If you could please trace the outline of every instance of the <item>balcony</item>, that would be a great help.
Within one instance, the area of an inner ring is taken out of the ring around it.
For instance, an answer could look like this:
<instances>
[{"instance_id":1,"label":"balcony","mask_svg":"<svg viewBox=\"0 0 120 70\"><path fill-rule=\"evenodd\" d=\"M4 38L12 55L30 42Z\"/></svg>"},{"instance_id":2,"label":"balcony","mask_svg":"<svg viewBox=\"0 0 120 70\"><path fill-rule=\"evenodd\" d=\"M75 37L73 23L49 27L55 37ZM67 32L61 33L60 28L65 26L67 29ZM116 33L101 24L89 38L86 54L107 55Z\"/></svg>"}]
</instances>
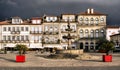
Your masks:
<instances>
[{"instance_id":1,"label":"balcony","mask_svg":"<svg viewBox=\"0 0 120 70\"><path fill-rule=\"evenodd\" d=\"M20 43L29 43L29 40L19 40Z\"/></svg>"},{"instance_id":2,"label":"balcony","mask_svg":"<svg viewBox=\"0 0 120 70\"><path fill-rule=\"evenodd\" d=\"M30 34L42 34L42 31L30 31Z\"/></svg>"},{"instance_id":3,"label":"balcony","mask_svg":"<svg viewBox=\"0 0 120 70\"><path fill-rule=\"evenodd\" d=\"M2 40L1 43L29 43L29 40Z\"/></svg>"},{"instance_id":4,"label":"balcony","mask_svg":"<svg viewBox=\"0 0 120 70\"><path fill-rule=\"evenodd\" d=\"M0 42L5 43L15 43L11 40L3 40Z\"/></svg>"},{"instance_id":5,"label":"balcony","mask_svg":"<svg viewBox=\"0 0 120 70\"><path fill-rule=\"evenodd\" d=\"M75 29L74 32L72 29L71 33L76 33Z\"/></svg>"},{"instance_id":6,"label":"balcony","mask_svg":"<svg viewBox=\"0 0 120 70\"><path fill-rule=\"evenodd\" d=\"M58 35L60 33L58 32L44 32L44 35Z\"/></svg>"},{"instance_id":7,"label":"balcony","mask_svg":"<svg viewBox=\"0 0 120 70\"><path fill-rule=\"evenodd\" d=\"M1 43L10 43L12 41L8 40L2 40Z\"/></svg>"},{"instance_id":8,"label":"balcony","mask_svg":"<svg viewBox=\"0 0 120 70\"><path fill-rule=\"evenodd\" d=\"M60 44L60 40L59 39L56 41L49 41L43 43L45 44Z\"/></svg>"},{"instance_id":9,"label":"balcony","mask_svg":"<svg viewBox=\"0 0 120 70\"><path fill-rule=\"evenodd\" d=\"M61 33L68 33L68 31L63 31L62 29Z\"/></svg>"},{"instance_id":10,"label":"balcony","mask_svg":"<svg viewBox=\"0 0 120 70\"><path fill-rule=\"evenodd\" d=\"M20 31L11 31L11 34L20 34Z\"/></svg>"},{"instance_id":11,"label":"balcony","mask_svg":"<svg viewBox=\"0 0 120 70\"><path fill-rule=\"evenodd\" d=\"M84 37L80 38L80 40L96 40L101 38L103 37Z\"/></svg>"},{"instance_id":12,"label":"balcony","mask_svg":"<svg viewBox=\"0 0 120 70\"><path fill-rule=\"evenodd\" d=\"M39 40L34 40L34 43L39 43Z\"/></svg>"}]
</instances>

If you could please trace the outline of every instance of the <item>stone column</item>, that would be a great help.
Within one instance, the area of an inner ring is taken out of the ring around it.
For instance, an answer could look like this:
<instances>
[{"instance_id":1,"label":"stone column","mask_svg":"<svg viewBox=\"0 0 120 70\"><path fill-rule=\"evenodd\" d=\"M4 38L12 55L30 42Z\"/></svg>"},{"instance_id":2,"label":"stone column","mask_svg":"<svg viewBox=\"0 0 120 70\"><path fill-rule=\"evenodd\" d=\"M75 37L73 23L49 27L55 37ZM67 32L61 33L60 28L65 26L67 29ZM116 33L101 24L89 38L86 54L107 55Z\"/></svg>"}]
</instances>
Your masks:
<instances>
[{"instance_id":1,"label":"stone column","mask_svg":"<svg viewBox=\"0 0 120 70\"><path fill-rule=\"evenodd\" d=\"M90 42L88 42L88 51L92 50L90 48Z\"/></svg>"},{"instance_id":2,"label":"stone column","mask_svg":"<svg viewBox=\"0 0 120 70\"><path fill-rule=\"evenodd\" d=\"M85 48L85 42L83 42L83 51Z\"/></svg>"},{"instance_id":3,"label":"stone column","mask_svg":"<svg viewBox=\"0 0 120 70\"><path fill-rule=\"evenodd\" d=\"M96 43L94 41L94 51L96 51Z\"/></svg>"}]
</instances>

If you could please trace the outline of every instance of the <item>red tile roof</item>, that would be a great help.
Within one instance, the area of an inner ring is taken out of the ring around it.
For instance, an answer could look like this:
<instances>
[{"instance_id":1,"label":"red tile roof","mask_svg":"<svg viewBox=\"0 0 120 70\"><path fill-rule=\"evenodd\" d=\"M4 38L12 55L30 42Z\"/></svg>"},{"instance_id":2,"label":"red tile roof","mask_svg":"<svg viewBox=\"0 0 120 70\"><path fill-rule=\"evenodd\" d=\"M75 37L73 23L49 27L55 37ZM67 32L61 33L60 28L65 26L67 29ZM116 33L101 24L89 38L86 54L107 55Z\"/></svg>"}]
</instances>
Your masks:
<instances>
[{"instance_id":1,"label":"red tile roof","mask_svg":"<svg viewBox=\"0 0 120 70\"><path fill-rule=\"evenodd\" d=\"M11 18L15 18L20 19L20 17L16 16Z\"/></svg>"},{"instance_id":2,"label":"red tile roof","mask_svg":"<svg viewBox=\"0 0 120 70\"><path fill-rule=\"evenodd\" d=\"M99 12L94 11L93 13L88 13L86 10L85 12L81 12L81 13L77 15L106 15L108 14L104 14Z\"/></svg>"},{"instance_id":3,"label":"red tile roof","mask_svg":"<svg viewBox=\"0 0 120 70\"><path fill-rule=\"evenodd\" d=\"M115 34L110 36L110 37L120 35L120 32L119 34Z\"/></svg>"},{"instance_id":4,"label":"red tile roof","mask_svg":"<svg viewBox=\"0 0 120 70\"><path fill-rule=\"evenodd\" d=\"M11 22L9 21L5 20L7 21L2 21L1 20L0 25L9 24L8 22Z\"/></svg>"},{"instance_id":5,"label":"red tile roof","mask_svg":"<svg viewBox=\"0 0 120 70\"><path fill-rule=\"evenodd\" d=\"M76 14L68 13L64 13L62 14L60 15L74 15Z\"/></svg>"},{"instance_id":6,"label":"red tile roof","mask_svg":"<svg viewBox=\"0 0 120 70\"><path fill-rule=\"evenodd\" d=\"M119 26L106 26L106 28L117 28L118 30Z\"/></svg>"},{"instance_id":7,"label":"red tile roof","mask_svg":"<svg viewBox=\"0 0 120 70\"><path fill-rule=\"evenodd\" d=\"M39 17L32 17L31 20L41 20L43 18Z\"/></svg>"}]
</instances>

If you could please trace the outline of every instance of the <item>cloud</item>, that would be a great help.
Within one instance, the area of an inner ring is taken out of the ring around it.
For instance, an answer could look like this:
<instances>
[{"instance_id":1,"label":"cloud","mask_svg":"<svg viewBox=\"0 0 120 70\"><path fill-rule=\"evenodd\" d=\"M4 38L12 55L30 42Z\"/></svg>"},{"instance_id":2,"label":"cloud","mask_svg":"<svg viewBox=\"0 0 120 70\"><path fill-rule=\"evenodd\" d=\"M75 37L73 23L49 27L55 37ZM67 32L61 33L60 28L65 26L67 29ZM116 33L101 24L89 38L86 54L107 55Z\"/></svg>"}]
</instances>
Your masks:
<instances>
[{"instance_id":1,"label":"cloud","mask_svg":"<svg viewBox=\"0 0 120 70\"><path fill-rule=\"evenodd\" d=\"M1 5L2 4L11 5L15 6L13 5L17 5L17 2L14 0L0 0Z\"/></svg>"},{"instance_id":2,"label":"cloud","mask_svg":"<svg viewBox=\"0 0 120 70\"><path fill-rule=\"evenodd\" d=\"M120 0L0 0L0 9L3 9L0 12L0 19L3 18L3 19L8 18L12 16L19 16L23 18L30 18L36 16L42 16L43 14L52 15L59 15L63 13L73 13L77 14L84 11L88 8L93 8L98 11L103 13L108 14L108 19L107 17L109 24L115 24L113 23L118 24L120 21L120 17L119 19L120 13L119 14L120 8Z\"/></svg>"},{"instance_id":3,"label":"cloud","mask_svg":"<svg viewBox=\"0 0 120 70\"><path fill-rule=\"evenodd\" d=\"M17 3L15 1L11 0L7 0L7 3L10 5L17 5Z\"/></svg>"},{"instance_id":4,"label":"cloud","mask_svg":"<svg viewBox=\"0 0 120 70\"><path fill-rule=\"evenodd\" d=\"M59 2L64 2L68 3L73 2L86 3L96 4L101 5L112 5L119 4L120 0L52 0L50 1ZM46 0L46 1L47 1L48 0Z\"/></svg>"}]
</instances>

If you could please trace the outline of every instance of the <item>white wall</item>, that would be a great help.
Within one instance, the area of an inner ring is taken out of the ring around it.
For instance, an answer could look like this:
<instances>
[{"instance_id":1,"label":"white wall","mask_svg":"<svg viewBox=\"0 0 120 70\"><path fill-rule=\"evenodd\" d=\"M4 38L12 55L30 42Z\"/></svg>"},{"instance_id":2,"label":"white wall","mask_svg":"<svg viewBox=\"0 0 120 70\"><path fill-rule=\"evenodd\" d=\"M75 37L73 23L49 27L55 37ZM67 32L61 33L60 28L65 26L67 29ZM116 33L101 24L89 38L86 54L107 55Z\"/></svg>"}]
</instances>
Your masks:
<instances>
[{"instance_id":1,"label":"white wall","mask_svg":"<svg viewBox=\"0 0 120 70\"><path fill-rule=\"evenodd\" d=\"M118 32L119 30L119 28L107 28L106 33L106 39L109 40L110 40L110 36L116 34L120 33Z\"/></svg>"}]
</instances>

